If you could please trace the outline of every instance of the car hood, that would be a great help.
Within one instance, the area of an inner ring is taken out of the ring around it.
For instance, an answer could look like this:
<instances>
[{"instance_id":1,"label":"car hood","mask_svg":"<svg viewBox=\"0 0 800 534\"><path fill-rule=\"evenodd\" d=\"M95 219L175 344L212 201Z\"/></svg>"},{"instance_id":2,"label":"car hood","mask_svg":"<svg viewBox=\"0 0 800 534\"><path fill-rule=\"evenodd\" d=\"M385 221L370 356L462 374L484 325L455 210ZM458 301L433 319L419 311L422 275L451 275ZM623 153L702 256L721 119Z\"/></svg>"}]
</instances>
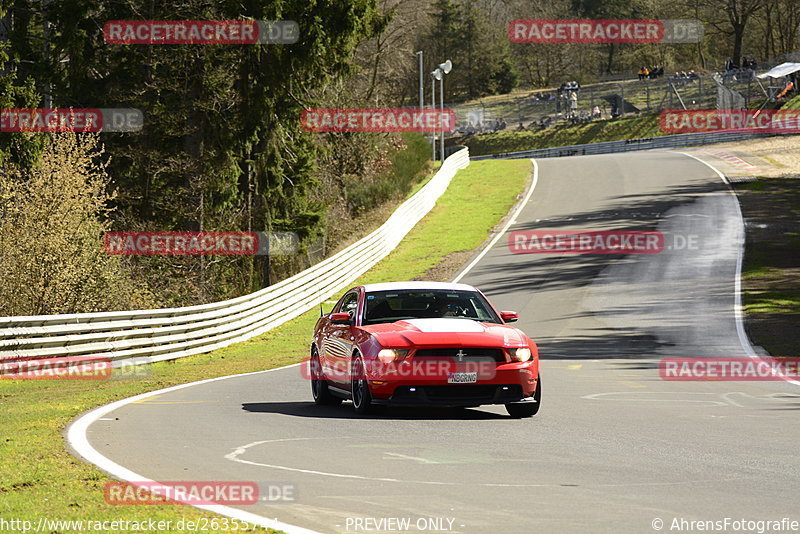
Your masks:
<instances>
[{"instance_id":1,"label":"car hood","mask_svg":"<svg viewBox=\"0 0 800 534\"><path fill-rule=\"evenodd\" d=\"M468 319L446 318L433 318L429 319L412 319L382 324L363 326L361 328L372 335L382 346L389 347L419 346L442 347L454 346L493 347L511 347L528 345L527 337L519 330L507 325L480 322Z\"/></svg>"}]
</instances>

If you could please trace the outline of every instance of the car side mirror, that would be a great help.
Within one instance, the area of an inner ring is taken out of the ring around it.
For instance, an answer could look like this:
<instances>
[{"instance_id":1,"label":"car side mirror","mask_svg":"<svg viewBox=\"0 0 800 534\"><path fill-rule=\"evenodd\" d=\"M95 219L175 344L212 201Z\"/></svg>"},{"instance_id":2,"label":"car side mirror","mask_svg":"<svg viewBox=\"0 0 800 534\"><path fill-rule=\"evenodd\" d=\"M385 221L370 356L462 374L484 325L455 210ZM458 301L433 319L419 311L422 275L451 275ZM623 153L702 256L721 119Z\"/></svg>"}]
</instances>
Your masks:
<instances>
[{"instance_id":1,"label":"car side mirror","mask_svg":"<svg viewBox=\"0 0 800 534\"><path fill-rule=\"evenodd\" d=\"M332 324L350 324L352 320L350 313L346 312L338 312L330 314L329 318Z\"/></svg>"},{"instance_id":2,"label":"car side mirror","mask_svg":"<svg viewBox=\"0 0 800 534\"><path fill-rule=\"evenodd\" d=\"M514 322L518 320L519 316L517 312L513 311L501 311L500 313L501 319L505 322Z\"/></svg>"}]
</instances>

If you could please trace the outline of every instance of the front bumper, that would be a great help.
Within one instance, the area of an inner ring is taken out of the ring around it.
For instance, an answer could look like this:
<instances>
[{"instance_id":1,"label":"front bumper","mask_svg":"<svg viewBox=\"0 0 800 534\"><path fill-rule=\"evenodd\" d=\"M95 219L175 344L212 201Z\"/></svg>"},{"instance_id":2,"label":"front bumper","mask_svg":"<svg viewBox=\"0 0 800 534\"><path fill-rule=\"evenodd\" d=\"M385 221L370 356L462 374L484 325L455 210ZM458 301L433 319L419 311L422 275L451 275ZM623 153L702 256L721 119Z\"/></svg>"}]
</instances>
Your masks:
<instances>
[{"instance_id":1,"label":"front bumper","mask_svg":"<svg viewBox=\"0 0 800 534\"><path fill-rule=\"evenodd\" d=\"M496 385L474 384L450 384L444 385L399 386L391 397L387 399L372 399L377 404L385 404L407 406L476 406L490 404L504 404L522 401L521 387L517 384Z\"/></svg>"}]
</instances>

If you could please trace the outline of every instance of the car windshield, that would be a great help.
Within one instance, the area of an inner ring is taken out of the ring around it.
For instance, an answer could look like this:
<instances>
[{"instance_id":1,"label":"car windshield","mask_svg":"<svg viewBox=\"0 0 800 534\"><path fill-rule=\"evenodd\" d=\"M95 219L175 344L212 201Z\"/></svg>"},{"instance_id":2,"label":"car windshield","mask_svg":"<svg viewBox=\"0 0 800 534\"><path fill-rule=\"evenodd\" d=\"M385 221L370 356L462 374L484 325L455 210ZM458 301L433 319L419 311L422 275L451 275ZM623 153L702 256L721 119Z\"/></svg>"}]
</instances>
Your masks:
<instances>
[{"instance_id":1,"label":"car windshield","mask_svg":"<svg viewBox=\"0 0 800 534\"><path fill-rule=\"evenodd\" d=\"M405 319L432 318L461 318L494 323L501 323L500 319L482 295L475 291L451 290L396 290L394 291L379 291L371 292L366 295L366 307L363 324L367 325L392 322Z\"/></svg>"}]
</instances>

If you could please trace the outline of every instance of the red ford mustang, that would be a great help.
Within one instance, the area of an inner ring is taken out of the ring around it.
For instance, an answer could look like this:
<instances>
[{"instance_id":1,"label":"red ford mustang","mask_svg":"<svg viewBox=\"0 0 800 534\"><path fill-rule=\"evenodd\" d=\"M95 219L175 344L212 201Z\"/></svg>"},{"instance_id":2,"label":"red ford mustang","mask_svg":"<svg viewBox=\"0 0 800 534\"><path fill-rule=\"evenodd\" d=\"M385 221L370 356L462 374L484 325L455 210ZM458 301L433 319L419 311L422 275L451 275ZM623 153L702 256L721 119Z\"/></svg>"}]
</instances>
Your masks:
<instances>
[{"instance_id":1,"label":"red ford mustang","mask_svg":"<svg viewBox=\"0 0 800 534\"><path fill-rule=\"evenodd\" d=\"M520 330L506 324L518 320L515 312L497 312L480 291L470 285L432 282L401 282L358 286L346 292L329 314L323 315L316 324L311 348L310 375L314 400L319 405L338 405L345 399L352 399L356 413L364 414L377 404L460 406L473 407L488 404L504 404L509 414L514 418L529 417L538 413L541 399L537 345Z\"/></svg>"}]
</instances>

